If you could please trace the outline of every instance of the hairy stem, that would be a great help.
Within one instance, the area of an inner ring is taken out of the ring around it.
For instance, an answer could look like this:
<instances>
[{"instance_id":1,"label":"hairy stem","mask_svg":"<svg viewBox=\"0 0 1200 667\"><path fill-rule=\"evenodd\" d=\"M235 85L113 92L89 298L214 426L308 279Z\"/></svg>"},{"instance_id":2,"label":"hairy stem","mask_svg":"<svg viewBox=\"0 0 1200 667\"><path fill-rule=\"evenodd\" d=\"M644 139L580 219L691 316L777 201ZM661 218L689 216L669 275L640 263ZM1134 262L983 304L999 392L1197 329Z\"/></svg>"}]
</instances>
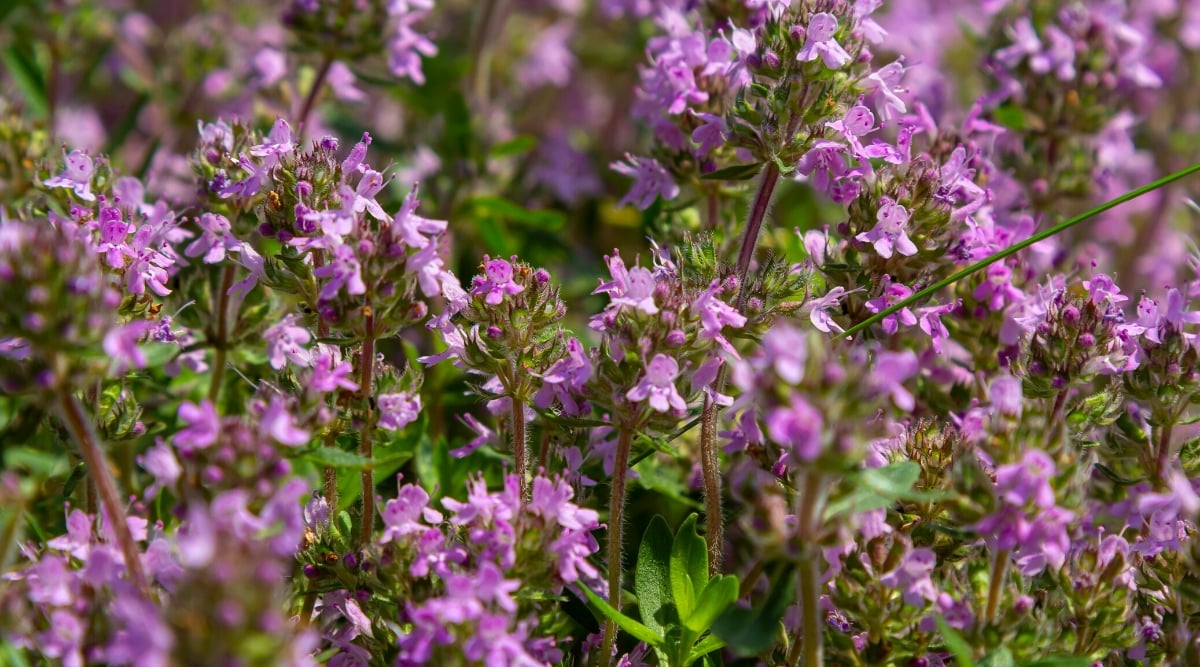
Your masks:
<instances>
[{"instance_id":1,"label":"hairy stem","mask_svg":"<svg viewBox=\"0 0 1200 667\"><path fill-rule=\"evenodd\" d=\"M801 634L788 653L787 664L805 667L817 667L823 664L823 640L820 603L819 574L818 567L820 562L818 544L823 507L824 481L820 471L810 470L805 472L797 512L797 538L801 541L798 580L798 593L801 609Z\"/></svg>"},{"instance_id":2,"label":"hairy stem","mask_svg":"<svg viewBox=\"0 0 1200 667\"><path fill-rule=\"evenodd\" d=\"M90 477L94 479L100 500L120 547L132 582L146 600L152 598L140 558L141 554L128 527L126 516L114 479L101 450L99 441L81 404L71 391L64 389L59 392L59 406L65 425L79 447Z\"/></svg>"},{"instance_id":3,"label":"hairy stem","mask_svg":"<svg viewBox=\"0 0 1200 667\"><path fill-rule=\"evenodd\" d=\"M374 418L372 404L372 377L375 359L374 342L374 323L372 307L369 302L363 307L365 318L365 334L362 346L360 361L361 368L360 385L364 402L364 420L360 443L360 454L366 459L372 459L373 451L371 438ZM373 470L369 465L363 468L361 476L362 486L362 520L358 543L360 548L365 544L373 532L374 520L374 481Z\"/></svg>"},{"instance_id":4,"label":"hairy stem","mask_svg":"<svg viewBox=\"0 0 1200 667\"><path fill-rule=\"evenodd\" d=\"M306 626L310 625L312 621L312 616L318 595L315 591L305 593L303 601L303 607L300 613L301 626Z\"/></svg>"},{"instance_id":5,"label":"hairy stem","mask_svg":"<svg viewBox=\"0 0 1200 667\"><path fill-rule=\"evenodd\" d=\"M515 471L518 478L518 484L522 504L528 503L529 493L527 474L527 455L526 426L524 418L524 403L513 396L510 401L512 426L514 459Z\"/></svg>"},{"instance_id":6,"label":"hairy stem","mask_svg":"<svg viewBox=\"0 0 1200 667\"><path fill-rule=\"evenodd\" d=\"M1050 413L1050 434L1047 445L1048 447L1053 448L1057 445L1063 434L1065 423L1063 417L1069 390L1065 387L1056 394Z\"/></svg>"},{"instance_id":7,"label":"hairy stem","mask_svg":"<svg viewBox=\"0 0 1200 667\"><path fill-rule=\"evenodd\" d=\"M208 399L216 405L220 395L227 358L227 350L228 346L227 333L229 302L229 297L228 293L232 286L235 275L235 265L227 264L223 267L220 285L216 299L216 311L217 321L215 327L213 343L215 351L215 356L208 394Z\"/></svg>"},{"instance_id":8,"label":"hairy stem","mask_svg":"<svg viewBox=\"0 0 1200 667\"><path fill-rule=\"evenodd\" d=\"M337 516L337 470L332 466L323 466L323 480L324 496L330 508L331 516ZM317 332L319 338L327 338L330 332L328 324L321 315L318 307L317 312ZM324 253L322 249L318 248L313 250L312 256L314 269L324 267ZM334 446L336 434L332 429L325 443L327 447Z\"/></svg>"},{"instance_id":9,"label":"hairy stem","mask_svg":"<svg viewBox=\"0 0 1200 667\"><path fill-rule=\"evenodd\" d=\"M910 296L867 318L838 335L850 339L856 334L901 310L919 302L942 289L963 279L1030 246L1052 237L1076 225L1135 198L1181 179L1200 170L1200 162L1124 194L1010 246L914 293Z\"/></svg>"},{"instance_id":10,"label":"hairy stem","mask_svg":"<svg viewBox=\"0 0 1200 667\"><path fill-rule=\"evenodd\" d=\"M609 603L614 609L620 609L621 599L623 518L626 492L626 483L633 432L628 426L623 426L620 431L613 471L608 528L608 540L607 544ZM617 634L617 625L611 620L606 620L603 638L600 648L600 666L605 667L609 665Z\"/></svg>"},{"instance_id":11,"label":"hairy stem","mask_svg":"<svg viewBox=\"0 0 1200 667\"><path fill-rule=\"evenodd\" d=\"M718 407L710 396L706 396L701 420L700 453L706 517L706 529L705 536L708 554L710 576L720 573L723 559L723 531L722 483L717 440L717 427ZM723 366L716 382L722 385L725 373Z\"/></svg>"},{"instance_id":12,"label":"hairy stem","mask_svg":"<svg viewBox=\"0 0 1200 667\"><path fill-rule=\"evenodd\" d=\"M743 297L748 293L744 288L749 269L757 244L757 240L768 210L773 193L778 182L780 173L776 164L772 161L767 163L753 201L743 235L736 268L740 288L739 307L744 305Z\"/></svg>"},{"instance_id":13,"label":"hairy stem","mask_svg":"<svg viewBox=\"0 0 1200 667\"><path fill-rule=\"evenodd\" d=\"M334 60L331 54L325 54L309 91L305 99L297 120L297 131L302 133L313 108L317 97L323 86Z\"/></svg>"},{"instance_id":14,"label":"hairy stem","mask_svg":"<svg viewBox=\"0 0 1200 667\"><path fill-rule=\"evenodd\" d=\"M1156 469L1157 476L1160 483L1164 488L1168 486L1167 481L1170 464L1171 454L1171 440L1175 419L1169 417L1159 430L1159 440L1157 444Z\"/></svg>"},{"instance_id":15,"label":"hairy stem","mask_svg":"<svg viewBox=\"0 0 1200 667\"><path fill-rule=\"evenodd\" d=\"M983 622L985 626L991 623L994 619L998 608L1009 558L1009 551L1001 549L996 553L989 582L988 595Z\"/></svg>"}]
</instances>

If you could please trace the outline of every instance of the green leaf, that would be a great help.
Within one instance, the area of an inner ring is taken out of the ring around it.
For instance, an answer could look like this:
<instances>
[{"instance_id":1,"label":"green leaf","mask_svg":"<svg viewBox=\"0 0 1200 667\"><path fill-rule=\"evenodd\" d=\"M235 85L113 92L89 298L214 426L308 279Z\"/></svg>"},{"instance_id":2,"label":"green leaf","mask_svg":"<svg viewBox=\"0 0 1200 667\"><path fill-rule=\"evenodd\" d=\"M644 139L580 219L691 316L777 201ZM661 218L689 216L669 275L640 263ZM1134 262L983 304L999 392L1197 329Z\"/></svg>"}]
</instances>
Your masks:
<instances>
[{"instance_id":1,"label":"green leaf","mask_svg":"<svg viewBox=\"0 0 1200 667\"><path fill-rule=\"evenodd\" d=\"M301 452L301 457L320 465L341 469L363 469L372 464L371 460L359 454L334 447L318 447Z\"/></svg>"},{"instance_id":2,"label":"green leaf","mask_svg":"<svg viewBox=\"0 0 1200 667\"><path fill-rule=\"evenodd\" d=\"M538 143L535 137L528 135L519 135L507 141L498 144L492 147L490 151L491 156L497 158L525 154L537 148Z\"/></svg>"},{"instance_id":3,"label":"green leaf","mask_svg":"<svg viewBox=\"0 0 1200 667\"><path fill-rule=\"evenodd\" d=\"M586 586L581 585L582 590L590 602L605 617L613 621L618 627L637 639L655 647L660 647L665 643L665 638L644 625L616 610Z\"/></svg>"},{"instance_id":4,"label":"green leaf","mask_svg":"<svg viewBox=\"0 0 1200 667\"><path fill-rule=\"evenodd\" d=\"M766 652L776 642L781 630L780 622L788 606L792 603L795 587L789 583L793 581L794 565L780 564L772 573L768 596L759 607L751 609L738 606L729 607L712 625L711 630L728 644L740 656L757 656Z\"/></svg>"},{"instance_id":5,"label":"green leaf","mask_svg":"<svg viewBox=\"0 0 1200 667\"><path fill-rule=\"evenodd\" d=\"M696 607L690 615L685 618L684 624L687 629L698 634L708 631L717 618L731 605L738 599L739 585L737 578L731 575L717 577L708 582L699 597Z\"/></svg>"},{"instance_id":6,"label":"green leaf","mask_svg":"<svg viewBox=\"0 0 1200 667\"><path fill-rule=\"evenodd\" d=\"M1018 131L1024 130L1029 126L1024 111L1019 107L1012 104L1005 104L993 110L992 114L995 121L1000 125L1007 128Z\"/></svg>"},{"instance_id":7,"label":"green leaf","mask_svg":"<svg viewBox=\"0 0 1200 667\"><path fill-rule=\"evenodd\" d=\"M669 525L661 515L656 515L649 523L644 533L639 548L635 574L635 588L642 622L652 630L660 634L665 634L664 624L669 624L672 619L666 618L668 607L672 605L669 574L672 537ZM660 622L660 615L664 616Z\"/></svg>"},{"instance_id":8,"label":"green leaf","mask_svg":"<svg viewBox=\"0 0 1200 667\"><path fill-rule=\"evenodd\" d=\"M727 643L715 634L710 634L693 646L686 660L686 664L690 665L702 657L725 646Z\"/></svg>"},{"instance_id":9,"label":"green leaf","mask_svg":"<svg viewBox=\"0 0 1200 667\"><path fill-rule=\"evenodd\" d=\"M560 229L564 223L564 217L558 212L547 210L531 210L504 198L495 196L481 196L470 199L470 204L480 213L552 231Z\"/></svg>"},{"instance_id":10,"label":"green leaf","mask_svg":"<svg viewBox=\"0 0 1200 667\"><path fill-rule=\"evenodd\" d=\"M1096 662L1086 657L1070 656L1058 656L1036 660L1038 661L1023 664L1022 667L1089 667Z\"/></svg>"},{"instance_id":11,"label":"green leaf","mask_svg":"<svg viewBox=\"0 0 1200 667\"><path fill-rule=\"evenodd\" d=\"M694 611L700 593L708 582L708 568L706 544L696 531L697 514L693 513L682 524L675 536L670 557L670 575L673 597L679 616L684 619L688 618Z\"/></svg>"},{"instance_id":12,"label":"green leaf","mask_svg":"<svg viewBox=\"0 0 1200 667\"><path fill-rule=\"evenodd\" d=\"M955 656L957 665L961 667L974 667L975 664L972 655L972 650L960 634L948 625L943 616L937 616L936 622L945 642L946 649Z\"/></svg>"},{"instance_id":13,"label":"green leaf","mask_svg":"<svg viewBox=\"0 0 1200 667\"><path fill-rule=\"evenodd\" d=\"M12 78L13 82L21 93L26 108L34 118L44 118L48 113L48 100L45 83L45 79L39 67L33 60L33 54L24 49L19 49L17 44L12 44L0 51L0 59Z\"/></svg>"},{"instance_id":14,"label":"green leaf","mask_svg":"<svg viewBox=\"0 0 1200 667\"><path fill-rule=\"evenodd\" d=\"M702 180L724 180L735 181L750 180L756 176L761 172L764 163L760 162L745 164L733 165L702 175Z\"/></svg>"},{"instance_id":15,"label":"green leaf","mask_svg":"<svg viewBox=\"0 0 1200 667\"><path fill-rule=\"evenodd\" d=\"M986 655L978 664L981 667L1015 667L1015 660L1011 651L1006 647L1002 647Z\"/></svg>"},{"instance_id":16,"label":"green leaf","mask_svg":"<svg viewBox=\"0 0 1200 667\"><path fill-rule=\"evenodd\" d=\"M828 505L825 511L825 520L847 513L859 513L889 506L897 500L914 497L912 488L920 476L921 469L919 464L913 461L902 461L878 468L868 468L857 472L848 480L854 486L851 492Z\"/></svg>"}]
</instances>

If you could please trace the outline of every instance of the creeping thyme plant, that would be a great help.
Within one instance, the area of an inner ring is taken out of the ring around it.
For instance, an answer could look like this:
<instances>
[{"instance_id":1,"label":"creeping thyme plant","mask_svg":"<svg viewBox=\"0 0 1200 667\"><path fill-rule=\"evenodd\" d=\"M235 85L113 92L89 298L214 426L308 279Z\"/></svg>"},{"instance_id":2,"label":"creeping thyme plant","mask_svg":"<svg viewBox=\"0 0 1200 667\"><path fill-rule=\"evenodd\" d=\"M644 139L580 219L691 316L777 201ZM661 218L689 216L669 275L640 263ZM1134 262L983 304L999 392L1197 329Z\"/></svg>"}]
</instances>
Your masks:
<instances>
[{"instance_id":1,"label":"creeping thyme plant","mask_svg":"<svg viewBox=\"0 0 1200 667\"><path fill-rule=\"evenodd\" d=\"M139 3L129 0L9 0L0 11L0 665L480 666L1153 665L1200 663L1200 204L1200 3L1193 0L268 0Z\"/></svg>"}]
</instances>

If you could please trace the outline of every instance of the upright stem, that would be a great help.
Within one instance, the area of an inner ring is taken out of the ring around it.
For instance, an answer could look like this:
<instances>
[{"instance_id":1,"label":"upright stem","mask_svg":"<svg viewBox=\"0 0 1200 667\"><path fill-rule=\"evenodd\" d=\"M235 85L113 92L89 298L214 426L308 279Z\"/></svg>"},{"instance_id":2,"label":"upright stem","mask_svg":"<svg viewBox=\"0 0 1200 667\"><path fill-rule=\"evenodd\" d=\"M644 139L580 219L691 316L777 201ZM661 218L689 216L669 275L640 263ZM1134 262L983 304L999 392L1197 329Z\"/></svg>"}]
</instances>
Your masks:
<instances>
[{"instance_id":1,"label":"upright stem","mask_svg":"<svg viewBox=\"0 0 1200 667\"><path fill-rule=\"evenodd\" d=\"M994 619L998 608L1009 557L1009 551L1001 549L995 555L996 557L992 567L992 571L989 583L988 595L983 622L985 626L991 623Z\"/></svg>"},{"instance_id":2,"label":"upright stem","mask_svg":"<svg viewBox=\"0 0 1200 667\"><path fill-rule=\"evenodd\" d=\"M760 184L752 204L743 237L737 264L737 274L740 288L739 305L744 305L744 297L747 293L744 286L752 259L757 246L757 240L779 178L780 172L774 161L769 161L764 170Z\"/></svg>"},{"instance_id":3,"label":"upright stem","mask_svg":"<svg viewBox=\"0 0 1200 667\"><path fill-rule=\"evenodd\" d=\"M802 542L801 546L798 579L798 590L801 608L801 634L790 650L787 661L788 665L797 665L805 667L818 667L823 665L823 635L822 631L818 566L820 553L818 547L824 489L824 481L820 471L810 470L805 473L797 513L797 537Z\"/></svg>"},{"instance_id":4,"label":"upright stem","mask_svg":"<svg viewBox=\"0 0 1200 667\"><path fill-rule=\"evenodd\" d=\"M614 609L620 609L621 598L623 518L626 492L626 482L633 432L628 426L622 426L620 431L613 471L608 528L608 540L607 544L609 603ZM606 620L603 639L600 648L600 667L607 667L610 663L612 651L616 641L617 625L611 620Z\"/></svg>"},{"instance_id":5,"label":"upright stem","mask_svg":"<svg viewBox=\"0 0 1200 667\"><path fill-rule=\"evenodd\" d=\"M1167 486L1167 479L1171 455L1171 438L1175 420L1172 415L1169 417L1159 430L1159 441L1157 445L1156 470L1159 482L1165 487Z\"/></svg>"},{"instance_id":6,"label":"upright stem","mask_svg":"<svg viewBox=\"0 0 1200 667\"><path fill-rule=\"evenodd\" d=\"M490 96L490 74L491 56L495 42L494 37L500 32L507 18L507 8L508 0L483 0L483 11L472 39L471 50L472 71L471 76L471 94L476 105L486 115L488 100Z\"/></svg>"},{"instance_id":7,"label":"upright stem","mask_svg":"<svg viewBox=\"0 0 1200 667\"><path fill-rule=\"evenodd\" d=\"M337 516L337 469L332 466L323 466L323 482L324 496L330 508L331 516ZM317 319L317 332L319 338L327 338L329 334L329 327L321 315L318 308ZM314 269L324 267L324 253L322 249L318 248L313 250L313 263ZM325 446L333 446L336 434L332 429Z\"/></svg>"},{"instance_id":8,"label":"upright stem","mask_svg":"<svg viewBox=\"0 0 1200 667\"><path fill-rule=\"evenodd\" d=\"M128 527L126 516L116 485L100 447L98 439L82 406L72 392L64 388L59 394L59 406L66 426L79 447L90 477L95 480L98 495L116 536L133 584L147 600L151 597L147 581L140 558L141 554Z\"/></svg>"},{"instance_id":9,"label":"upright stem","mask_svg":"<svg viewBox=\"0 0 1200 667\"><path fill-rule=\"evenodd\" d=\"M361 369L360 386L364 400L364 421L360 444L360 454L368 460L372 458L373 452L371 437L373 425L372 394L372 376L375 358L374 345L374 327L373 312L369 302L364 306L365 324L365 334L361 354ZM366 543L373 531L374 521L374 488L373 469L368 465L361 471L363 508L361 528L359 538L359 547Z\"/></svg>"},{"instance_id":10,"label":"upright stem","mask_svg":"<svg viewBox=\"0 0 1200 667\"><path fill-rule=\"evenodd\" d=\"M527 460L526 426L524 418L524 402L514 397L510 401L513 438L514 462L519 485L520 496L522 504L528 502L529 492L527 474L528 465Z\"/></svg>"},{"instance_id":11,"label":"upright stem","mask_svg":"<svg viewBox=\"0 0 1200 667\"><path fill-rule=\"evenodd\" d=\"M710 576L718 574L721 570L723 554L723 532L722 481L717 444L717 407L710 396L706 396L701 421L700 456L705 499L706 527L705 536L708 554ZM723 366L716 382L723 385L724 368Z\"/></svg>"},{"instance_id":12,"label":"upright stem","mask_svg":"<svg viewBox=\"0 0 1200 667\"><path fill-rule=\"evenodd\" d=\"M304 102L297 120L297 132L302 132L307 122L309 116L315 104L315 101L322 87L332 65L334 61L332 55L324 54L322 63L319 68Z\"/></svg>"},{"instance_id":13,"label":"upright stem","mask_svg":"<svg viewBox=\"0 0 1200 667\"><path fill-rule=\"evenodd\" d=\"M216 300L216 314L217 318L214 343L215 357L208 395L209 400L216 404L219 398L224 373L227 362L227 325L229 305L228 293L231 288L235 274L235 268L233 264L226 264L222 271L222 276Z\"/></svg>"}]
</instances>

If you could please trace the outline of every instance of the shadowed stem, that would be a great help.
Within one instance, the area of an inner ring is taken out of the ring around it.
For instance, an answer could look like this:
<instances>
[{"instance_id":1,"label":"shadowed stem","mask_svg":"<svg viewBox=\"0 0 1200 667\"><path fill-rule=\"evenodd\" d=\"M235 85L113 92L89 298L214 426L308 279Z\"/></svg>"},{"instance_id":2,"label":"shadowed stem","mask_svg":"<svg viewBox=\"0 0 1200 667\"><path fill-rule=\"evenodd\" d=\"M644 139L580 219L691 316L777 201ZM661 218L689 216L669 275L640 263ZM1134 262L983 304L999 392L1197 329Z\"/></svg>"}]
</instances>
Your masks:
<instances>
[{"instance_id":1,"label":"shadowed stem","mask_svg":"<svg viewBox=\"0 0 1200 667\"><path fill-rule=\"evenodd\" d=\"M620 431L614 464L608 525L608 540L607 544L609 603L614 609L620 609L621 599L623 518L626 492L626 483L633 432L628 426L623 426ZM610 664L612 651L616 641L617 629L615 622L610 619L605 621L603 640L599 648L600 654L599 666L606 667Z\"/></svg>"},{"instance_id":2,"label":"shadowed stem","mask_svg":"<svg viewBox=\"0 0 1200 667\"><path fill-rule=\"evenodd\" d=\"M360 387L364 401L364 419L360 443L360 454L368 461L374 456L371 437L374 419L372 405L372 377L375 359L374 342L374 325L373 312L369 300L363 308L365 319L365 333L360 358L361 372ZM361 476L362 486L362 520L358 543L361 548L372 535L374 523L374 480L372 467L368 465L363 468Z\"/></svg>"},{"instance_id":3,"label":"shadowed stem","mask_svg":"<svg viewBox=\"0 0 1200 667\"><path fill-rule=\"evenodd\" d=\"M1128 192L1017 243L926 287L855 325L838 335L847 339L890 316L971 275L1026 248L1056 235L1076 225L1126 202L1200 171L1200 162Z\"/></svg>"},{"instance_id":4,"label":"shadowed stem","mask_svg":"<svg viewBox=\"0 0 1200 667\"><path fill-rule=\"evenodd\" d=\"M1164 488L1169 488L1168 479L1168 471L1170 466L1171 450L1171 438L1175 420L1173 416L1165 421L1159 430L1159 440L1157 448L1157 464L1156 469L1158 480Z\"/></svg>"},{"instance_id":5,"label":"shadowed stem","mask_svg":"<svg viewBox=\"0 0 1200 667\"><path fill-rule=\"evenodd\" d=\"M993 621L998 608L1005 574L1009 558L1009 551L1001 549L996 554L989 583L988 595L983 622L985 626Z\"/></svg>"},{"instance_id":6,"label":"shadowed stem","mask_svg":"<svg viewBox=\"0 0 1200 667\"><path fill-rule=\"evenodd\" d=\"M304 102L297 120L297 132L302 133L313 108L317 97L324 84L325 80L334 61L333 57L329 54L324 54L322 63L319 68Z\"/></svg>"},{"instance_id":7,"label":"shadowed stem","mask_svg":"<svg viewBox=\"0 0 1200 667\"><path fill-rule=\"evenodd\" d=\"M524 418L524 403L514 397L510 399L513 439L514 463L518 480L519 492L522 505L528 502L529 492L527 476L527 455L526 426Z\"/></svg>"},{"instance_id":8,"label":"shadowed stem","mask_svg":"<svg viewBox=\"0 0 1200 667\"><path fill-rule=\"evenodd\" d=\"M132 582L145 599L152 599L140 558L141 554L128 527L126 516L116 485L100 447L99 441L81 404L71 391L62 388L59 394L59 406L65 425L78 445L86 466L89 477L94 478L99 498L119 544Z\"/></svg>"},{"instance_id":9,"label":"shadowed stem","mask_svg":"<svg viewBox=\"0 0 1200 667\"><path fill-rule=\"evenodd\" d=\"M711 396L706 396L701 419L701 428L700 451L706 517L705 535L709 564L709 575L713 576L721 572L723 553L723 538L722 478L719 466L719 455L717 445L717 425L718 409ZM716 384L719 386L724 384L725 367L721 367Z\"/></svg>"},{"instance_id":10,"label":"shadowed stem","mask_svg":"<svg viewBox=\"0 0 1200 667\"><path fill-rule=\"evenodd\" d=\"M227 324L229 305L229 297L228 293L232 286L235 275L235 266L231 264L226 264L223 269L219 290L216 296L216 312L217 318L214 343L215 351L215 357L208 395L208 399L215 405L218 401L223 380L224 373L227 362Z\"/></svg>"},{"instance_id":11,"label":"shadowed stem","mask_svg":"<svg viewBox=\"0 0 1200 667\"><path fill-rule=\"evenodd\" d=\"M331 516L337 516L338 509L337 470L332 466L323 466L323 489L324 497L329 506ZM320 314L321 309L317 308L317 329L318 337L323 339L329 336L329 325ZM317 247L312 253L314 270L324 266L324 251ZM337 432L332 429L325 443L327 447L334 446Z\"/></svg>"},{"instance_id":12,"label":"shadowed stem","mask_svg":"<svg viewBox=\"0 0 1200 667\"><path fill-rule=\"evenodd\" d=\"M797 513L797 538L801 541L798 580L798 589L801 611L801 633L798 641L793 644L787 659L787 665L802 667L818 667L823 665L823 638L821 617L819 569L820 555L818 544L823 502L824 482L820 471L810 470L805 473Z\"/></svg>"}]
</instances>

